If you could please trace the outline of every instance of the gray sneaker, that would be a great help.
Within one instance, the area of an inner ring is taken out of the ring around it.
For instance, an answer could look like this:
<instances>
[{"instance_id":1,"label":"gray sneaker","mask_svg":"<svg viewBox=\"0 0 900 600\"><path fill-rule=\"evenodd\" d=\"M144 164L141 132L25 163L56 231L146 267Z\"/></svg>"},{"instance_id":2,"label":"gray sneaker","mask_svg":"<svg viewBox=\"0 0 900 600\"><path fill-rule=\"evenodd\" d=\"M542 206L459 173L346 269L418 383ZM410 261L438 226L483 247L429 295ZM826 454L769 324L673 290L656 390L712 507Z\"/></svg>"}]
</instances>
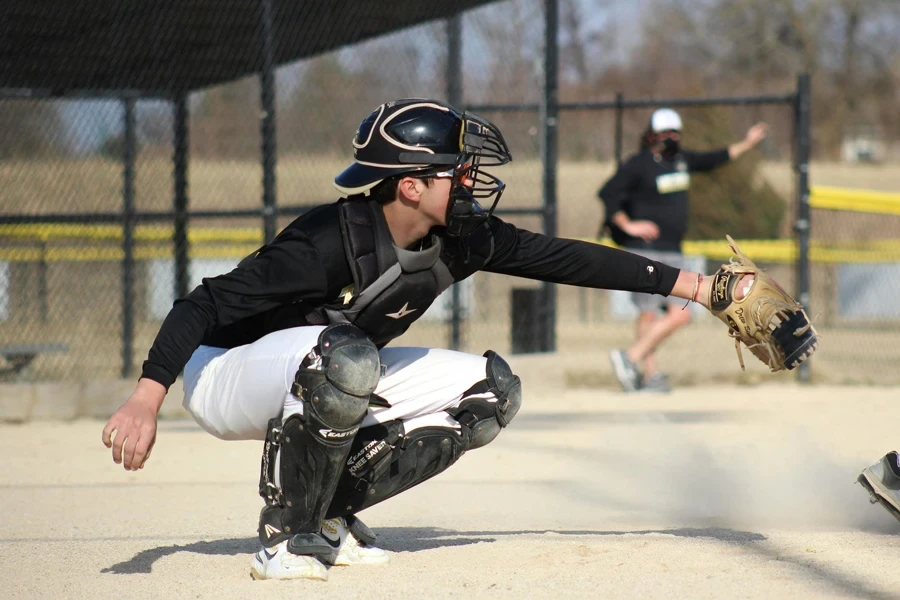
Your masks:
<instances>
[{"instance_id":1,"label":"gray sneaker","mask_svg":"<svg viewBox=\"0 0 900 600\"><path fill-rule=\"evenodd\" d=\"M869 493L871 503L879 503L896 518L900 521L900 458L895 450L887 454L874 464L862 471L857 480Z\"/></svg>"},{"instance_id":2,"label":"gray sneaker","mask_svg":"<svg viewBox=\"0 0 900 600\"><path fill-rule=\"evenodd\" d=\"M658 371L656 371L644 379L643 383L640 388L640 391L656 393L671 393L671 387L668 378L666 375Z\"/></svg>"},{"instance_id":3,"label":"gray sneaker","mask_svg":"<svg viewBox=\"0 0 900 600\"><path fill-rule=\"evenodd\" d=\"M636 365L628 358L626 351L617 349L610 352L610 358L616 377L626 392L634 392L641 388L642 382L642 376Z\"/></svg>"}]
</instances>

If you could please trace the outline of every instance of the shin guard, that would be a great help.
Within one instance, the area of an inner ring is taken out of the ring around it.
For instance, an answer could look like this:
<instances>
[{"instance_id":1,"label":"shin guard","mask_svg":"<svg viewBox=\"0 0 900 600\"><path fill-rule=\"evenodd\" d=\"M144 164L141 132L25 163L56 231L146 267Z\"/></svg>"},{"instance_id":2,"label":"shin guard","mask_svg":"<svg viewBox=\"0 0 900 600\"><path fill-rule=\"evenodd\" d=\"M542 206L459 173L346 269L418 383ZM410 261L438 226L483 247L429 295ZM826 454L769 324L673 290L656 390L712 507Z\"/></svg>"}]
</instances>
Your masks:
<instances>
[{"instance_id":1,"label":"shin guard","mask_svg":"<svg viewBox=\"0 0 900 600\"><path fill-rule=\"evenodd\" d=\"M517 414L522 402L520 378L513 374L508 364L496 353L489 351L486 355L486 377L464 393L459 405L445 411L459 422L459 428L433 426L417 428L407 433L401 420L393 421L365 428L357 435L332 502L327 513L328 518L353 514L398 494L444 471L457 461L466 451L484 446L495 438Z\"/></svg>"},{"instance_id":2,"label":"shin guard","mask_svg":"<svg viewBox=\"0 0 900 600\"><path fill-rule=\"evenodd\" d=\"M296 554L313 554L325 551L319 547L324 542L317 533L334 494L360 423L366 414L370 397L380 377L380 364L377 348L361 331L351 325L336 325L325 329L320 336L318 346L297 373L292 392L303 401L303 413L291 415L282 423L280 417L270 421L262 463L260 492L267 504L260 517L259 536L264 545L273 545L290 537L289 549ZM279 480L275 483L276 463Z\"/></svg>"}]
</instances>

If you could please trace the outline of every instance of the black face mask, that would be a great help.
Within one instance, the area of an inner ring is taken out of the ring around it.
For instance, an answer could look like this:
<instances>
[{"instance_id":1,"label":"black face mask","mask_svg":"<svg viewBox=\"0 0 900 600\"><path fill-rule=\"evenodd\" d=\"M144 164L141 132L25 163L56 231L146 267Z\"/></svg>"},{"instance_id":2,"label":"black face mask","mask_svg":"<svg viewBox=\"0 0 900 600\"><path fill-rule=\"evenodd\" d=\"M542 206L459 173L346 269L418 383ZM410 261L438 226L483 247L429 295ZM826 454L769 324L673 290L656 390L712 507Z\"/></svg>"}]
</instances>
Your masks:
<instances>
[{"instance_id":1,"label":"black face mask","mask_svg":"<svg viewBox=\"0 0 900 600\"><path fill-rule=\"evenodd\" d=\"M490 209L483 208L469 189L460 185L453 190L448 204L447 227L447 234L452 237L465 238L483 224L487 223L493 211L500 194L497 194L494 204Z\"/></svg>"},{"instance_id":2,"label":"black face mask","mask_svg":"<svg viewBox=\"0 0 900 600\"><path fill-rule=\"evenodd\" d=\"M480 169L480 158L463 155L454 171L450 189L447 210L447 236L465 238L483 224L487 222L493 213L505 188L505 184L500 179Z\"/></svg>"},{"instance_id":3,"label":"black face mask","mask_svg":"<svg viewBox=\"0 0 900 600\"><path fill-rule=\"evenodd\" d=\"M675 155L679 152L680 146L679 141L669 138L663 140L662 145L662 149L661 154L669 158Z\"/></svg>"}]
</instances>

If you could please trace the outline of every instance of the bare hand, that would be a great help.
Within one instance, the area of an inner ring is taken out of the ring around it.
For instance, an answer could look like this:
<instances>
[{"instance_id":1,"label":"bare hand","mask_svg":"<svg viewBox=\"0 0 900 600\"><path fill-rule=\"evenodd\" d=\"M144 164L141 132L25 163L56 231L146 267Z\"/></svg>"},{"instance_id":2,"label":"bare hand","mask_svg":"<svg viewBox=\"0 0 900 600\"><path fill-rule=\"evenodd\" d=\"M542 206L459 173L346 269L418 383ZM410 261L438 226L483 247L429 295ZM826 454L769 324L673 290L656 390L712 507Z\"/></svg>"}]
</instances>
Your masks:
<instances>
[{"instance_id":1,"label":"bare hand","mask_svg":"<svg viewBox=\"0 0 900 600\"><path fill-rule=\"evenodd\" d=\"M639 220L635 221L630 221L626 226L620 227L629 235L643 239L645 241L649 242L658 238L659 236L659 228L657 224L651 221L645 220Z\"/></svg>"},{"instance_id":2,"label":"bare hand","mask_svg":"<svg viewBox=\"0 0 900 600\"><path fill-rule=\"evenodd\" d=\"M766 123L762 122L756 124L749 129L745 137L746 142L754 146L763 140L767 136L768 126Z\"/></svg>"},{"instance_id":3,"label":"bare hand","mask_svg":"<svg viewBox=\"0 0 900 600\"><path fill-rule=\"evenodd\" d=\"M113 461L117 464L123 464L126 470L137 470L143 467L151 452L156 440L157 422L157 415L166 391L162 385L150 380L142 379L134 393L114 414L107 423L102 432L102 441L107 448L112 448Z\"/></svg>"}]
</instances>

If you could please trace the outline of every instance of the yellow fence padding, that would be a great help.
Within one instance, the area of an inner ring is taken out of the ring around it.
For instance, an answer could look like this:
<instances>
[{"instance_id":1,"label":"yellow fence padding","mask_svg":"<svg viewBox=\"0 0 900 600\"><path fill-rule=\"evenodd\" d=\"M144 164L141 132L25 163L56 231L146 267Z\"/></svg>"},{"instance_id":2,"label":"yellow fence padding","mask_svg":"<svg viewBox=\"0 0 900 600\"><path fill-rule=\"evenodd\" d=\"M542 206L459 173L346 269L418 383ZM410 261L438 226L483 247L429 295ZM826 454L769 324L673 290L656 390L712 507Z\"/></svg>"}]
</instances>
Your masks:
<instances>
[{"instance_id":1,"label":"yellow fence padding","mask_svg":"<svg viewBox=\"0 0 900 600\"><path fill-rule=\"evenodd\" d=\"M11 262L26 262L121 261L125 255L118 245L123 238L122 227L117 225L43 224L21 224L17 225L0 225L0 260ZM263 241L263 232L258 228L209 227L188 229L190 256L196 258L242 258L259 247ZM900 194L868 190L813 186L810 191L810 206L817 209L900 215ZM900 262L900 239L858 240L850 242L831 242L813 239L810 248L810 261L818 263L861 263ZM135 228L135 259L172 258L173 227L140 225ZM797 243L791 239L737 240L744 252L757 262L790 264L797 260ZM727 260L730 255L723 233L722 240L684 241L683 252L689 255L701 255L714 260ZM586 239L591 242L614 246L611 240ZM63 245L67 242L83 242L76 245Z\"/></svg>"},{"instance_id":2,"label":"yellow fence padding","mask_svg":"<svg viewBox=\"0 0 900 600\"><path fill-rule=\"evenodd\" d=\"M900 193L895 193L867 190L814 186L810 190L809 204L813 208L831 210L900 215Z\"/></svg>"}]
</instances>

